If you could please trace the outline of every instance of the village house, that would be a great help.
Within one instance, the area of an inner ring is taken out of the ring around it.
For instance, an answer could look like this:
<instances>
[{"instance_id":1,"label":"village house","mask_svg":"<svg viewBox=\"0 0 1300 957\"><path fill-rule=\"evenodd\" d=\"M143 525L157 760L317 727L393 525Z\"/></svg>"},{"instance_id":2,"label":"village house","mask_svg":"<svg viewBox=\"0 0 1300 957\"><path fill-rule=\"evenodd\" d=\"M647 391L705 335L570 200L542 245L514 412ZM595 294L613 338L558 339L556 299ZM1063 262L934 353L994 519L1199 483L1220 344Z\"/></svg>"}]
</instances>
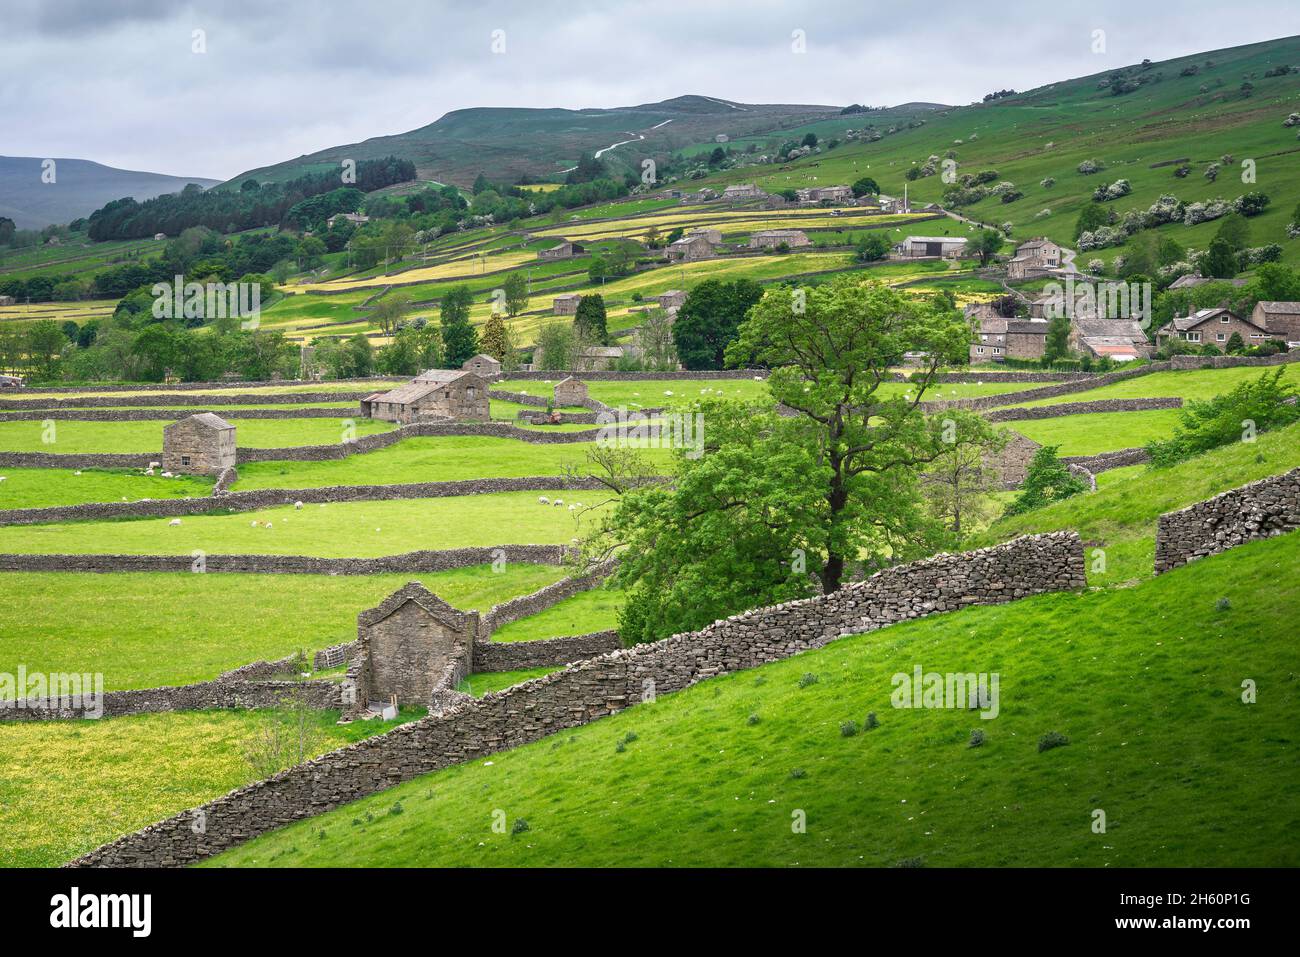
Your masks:
<instances>
[{"instance_id":1,"label":"village house","mask_svg":"<svg viewBox=\"0 0 1300 957\"><path fill-rule=\"evenodd\" d=\"M333 227L336 223L341 221L355 225L361 225L369 222L369 217L365 215L356 213L337 213L330 217L327 221L328 226Z\"/></svg>"},{"instance_id":2,"label":"village house","mask_svg":"<svg viewBox=\"0 0 1300 957\"><path fill-rule=\"evenodd\" d=\"M684 304L687 293L683 290L669 290L653 297L660 307L665 310L674 310L679 308Z\"/></svg>"},{"instance_id":3,"label":"village house","mask_svg":"<svg viewBox=\"0 0 1300 957\"><path fill-rule=\"evenodd\" d=\"M790 229L761 230L750 237L749 248L754 249L774 249L783 245L789 248L810 246L811 242L803 231Z\"/></svg>"},{"instance_id":4,"label":"village house","mask_svg":"<svg viewBox=\"0 0 1300 957\"><path fill-rule=\"evenodd\" d=\"M835 185L837 186L816 187L797 189L796 193L800 202L812 204L819 203L824 201L841 204L851 204L854 200L852 188L846 185Z\"/></svg>"},{"instance_id":5,"label":"village house","mask_svg":"<svg viewBox=\"0 0 1300 957\"><path fill-rule=\"evenodd\" d=\"M997 316L981 316L976 338L969 347L969 361L973 364L1002 361L1005 355L1007 320Z\"/></svg>"},{"instance_id":6,"label":"village house","mask_svg":"<svg viewBox=\"0 0 1300 957\"><path fill-rule=\"evenodd\" d=\"M1241 318L1226 307L1214 307L1200 310L1186 317L1174 317L1171 322L1157 331L1157 344L1162 346L1174 337L1196 345L1212 344L1223 351L1234 333L1239 334L1245 346L1257 345L1272 338L1267 329L1250 320Z\"/></svg>"},{"instance_id":7,"label":"village house","mask_svg":"<svg viewBox=\"0 0 1300 957\"><path fill-rule=\"evenodd\" d=\"M200 475L217 475L236 464L236 428L210 411L193 415L168 425L163 429L163 448L160 465L167 471Z\"/></svg>"},{"instance_id":8,"label":"village house","mask_svg":"<svg viewBox=\"0 0 1300 957\"><path fill-rule=\"evenodd\" d=\"M983 302L969 303L963 309L963 316L969 320L981 320L987 318L1002 318L997 299Z\"/></svg>"},{"instance_id":9,"label":"village house","mask_svg":"<svg viewBox=\"0 0 1300 957\"><path fill-rule=\"evenodd\" d=\"M582 298L581 294L571 293L563 293L565 294L556 295L553 300L553 315L572 315L576 314L578 306Z\"/></svg>"},{"instance_id":10,"label":"village house","mask_svg":"<svg viewBox=\"0 0 1300 957\"><path fill-rule=\"evenodd\" d=\"M0 374L0 389L19 388L23 388L23 380L17 376L5 374Z\"/></svg>"},{"instance_id":11,"label":"village house","mask_svg":"<svg viewBox=\"0 0 1300 957\"><path fill-rule=\"evenodd\" d=\"M743 201L766 198L768 194L753 184L737 184L725 187L721 196L724 201Z\"/></svg>"},{"instance_id":12,"label":"village house","mask_svg":"<svg viewBox=\"0 0 1300 957\"><path fill-rule=\"evenodd\" d=\"M698 236L702 237L712 245L720 245L722 242L722 233L720 229L710 227L694 228L686 233L687 236Z\"/></svg>"},{"instance_id":13,"label":"village house","mask_svg":"<svg viewBox=\"0 0 1300 957\"><path fill-rule=\"evenodd\" d=\"M1007 262L1007 279L1029 279L1042 277L1060 268L1062 261L1062 251L1060 246L1045 238L1039 237L1020 244L1017 248L1014 257Z\"/></svg>"},{"instance_id":14,"label":"village house","mask_svg":"<svg viewBox=\"0 0 1300 957\"><path fill-rule=\"evenodd\" d=\"M1251 322L1260 327L1266 329L1273 338L1286 342L1290 348L1300 345L1300 302L1288 301L1258 301L1255 306L1250 318Z\"/></svg>"},{"instance_id":15,"label":"village house","mask_svg":"<svg viewBox=\"0 0 1300 957\"><path fill-rule=\"evenodd\" d=\"M443 419L486 422L491 418L487 382L477 374L463 370L428 370L407 384L385 393L374 393L361 400L361 415L374 419L407 424L423 419Z\"/></svg>"},{"instance_id":16,"label":"village house","mask_svg":"<svg viewBox=\"0 0 1300 957\"><path fill-rule=\"evenodd\" d=\"M167 239L166 234L162 232L159 232L154 235L154 241L163 241Z\"/></svg>"},{"instance_id":17,"label":"village house","mask_svg":"<svg viewBox=\"0 0 1300 957\"><path fill-rule=\"evenodd\" d=\"M957 258L966 252L967 239L963 237L945 237L909 236L893 247L895 255L904 258L940 257L945 258Z\"/></svg>"},{"instance_id":18,"label":"village house","mask_svg":"<svg viewBox=\"0 0 1300 957\"><path fill-rule=\"evenodd\" d=\"M553 399L555 407L583 406L588 399L588 386L579 379L569 376L556 383L553 390Z\"/></svg>"},{"instance_id":19,"label":"village house","mask_svg":"<svg viewBox=\"0 0 1300 957\"><path fill-rule=\"evenodd\" d=\"M567 259L585 253L585 248L579 244L566 240L551 248L538 250L537 259L546 261Z\"/></svg>"},{"instance_id":20,"label":"village house","mask_svg":"<svg viewBox=\"0 0 1300 957\"><path fill-rule=\"evenodd\" d=\"M469 359L462 366L462 370L474 373L484 378L500 376L502 370L501 363L492 356L481 353Z\"/></svg>"},{"instance_id":21,"label":"village house","mask_svg":"<svg viewBox=\"0 0 1300 957\"><path fill-rule=\"evenodd\" d=\"M6 295L0 297L0 306L12 306L16 304L15 297Z\"/></svg>"},{"instance_id":22,"label":"village house","mask_svg":"<svg viewBox=\"0 0 1300 957\"><path fill-rule=\"evenodd\" d=\"M669 244L665 251L668 259L673 261L684 262L696 261L711 258L715 255L715 247L706 236L698 234L689 234Z\"/></svg>"},{"instance_id":23,"label":"village house","mask_svg":"<svg viewBox=\"0 0 1300 957\"><path fill-rule=\"evenodd\" d=\"M1108 357L1117 362L1126 362L1141 358L1149 358L1152 353L1152 346L1140 322L1132 319L1076 318L1071 323L1069 345L1073 351L1097 359Z\"/></svg>"},{"instance_id":24,"label":"village house","mask_svg":"<svg viewBox=\"0 0 1300 957\"><path fill-rule=\"evenodd\" d=\"M1235 287L1240 288L1246 284L1247 279L1233 279L1229 280L1205 278L1197 274L1187 274L1180 277L1170 284L1169 289L1180 289L1191 288L1211 282L1229 282Z\"/></svg>"}]
</instances>

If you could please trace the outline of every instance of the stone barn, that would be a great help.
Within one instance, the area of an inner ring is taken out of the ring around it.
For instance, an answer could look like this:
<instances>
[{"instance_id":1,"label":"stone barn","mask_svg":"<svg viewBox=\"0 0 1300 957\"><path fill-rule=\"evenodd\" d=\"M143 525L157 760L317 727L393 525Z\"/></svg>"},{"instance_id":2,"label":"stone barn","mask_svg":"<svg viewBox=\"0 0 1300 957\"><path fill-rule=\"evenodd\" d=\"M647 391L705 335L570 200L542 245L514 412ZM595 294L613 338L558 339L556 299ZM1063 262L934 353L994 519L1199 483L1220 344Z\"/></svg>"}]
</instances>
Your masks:
<instances>
[{"instance_id":1,"label":"stone barn","mask_svg":"<svg viewBox=\"0 0 1300 957\"><path fill-rule=\"evenodd\" d=\"M582 296L575 293L565 293L554 297L553 302L553 314L558 315L575 315Z\"/></svg>"},{"instance_id":2,"label":"stone barn","mask_svg":"<svg viewBox=\"0 0 1300 957\"><path fill-rule=\"evenodd\" d=\"M374 393L361 401L361 414L369 418L406 424L422 419L444 419L487 422L490 418L490 405L487 381L474 373L461 370L427 370L408 384L386 393Z\"/></svg>"},{"instance_id":3,"label":"stone barn","mask_svg":"<svg viewBox=\"0 0 1300 957\"><path fill-rule=\"evenodd\" d=\"M204 412L172 423L164 428L161 464L166 471L203 475L217 475L236 464L236 428L211 412Z\"/></svg>"},{"instance_id":4,"label":"stone barn","mask_svg":"<svg viewBox=\"0 0 1300 957\"><path fill-rule=\"evenodd\" d=\"M462 366L462 370L474 373L482 377L494 377L499 376L502 370L501 363L492 356L480 353L465 362Z\"/></svg>"},{"instance_id":5,"label":"stone barn","mask_svg":"<svg viewBox=\"0 0 1300 957\"><path fill-rule=\"evenodd\" d=\"M435 691L454 688L472 670L474 642L479 630L479 614L474 611L459 611L429 591L420 582L410 582L375 607L358 615L359 669L355 677L358 706L363 709L372 702L385 704L395 697L399 705L428 706Z\"/></svg>"},{"instance_id":6,"label":"stone barn","mask_svg":"<svg viewBox=\"0 0 1300 957\"><path fill-rule=\"evenodd\" d=\"M582 406L588 399L588 387L585 383L573 377L567 377L554 385L554 403L555 407L576 406Z\"/></svg>"}]
</instances>

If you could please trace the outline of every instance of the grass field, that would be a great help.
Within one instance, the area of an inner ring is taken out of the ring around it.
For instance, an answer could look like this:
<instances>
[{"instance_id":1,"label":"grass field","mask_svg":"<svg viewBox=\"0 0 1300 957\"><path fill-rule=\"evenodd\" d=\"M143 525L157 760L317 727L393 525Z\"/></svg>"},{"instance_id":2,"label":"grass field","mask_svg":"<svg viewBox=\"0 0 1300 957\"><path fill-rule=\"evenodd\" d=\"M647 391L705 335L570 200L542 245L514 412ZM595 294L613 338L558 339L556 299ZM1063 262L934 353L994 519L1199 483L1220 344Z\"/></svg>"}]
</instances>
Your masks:
<instances>
[{"instance_id":1,"label":"grass field","mask_svg":"<svg viewBox=\"0 0 1300 957\"><path fill-rule=\"evenodd\" d=\"M1067 402L1078 402L1125 398L1180 397L1186 400L1206 400L1229 391L1244 381L1254 381L1266 372L1271 373L1275 370L1256 367L1236 367L1236 368L1157 372L1089 390L1058 397L1008 404L1014 407L1042 406ZM1300 362L1283 365L1283 380L1295 384L1300 383Z\"/></svg>"},{"instance_id":2,"label":"grass field","mask_svg":"<svg viewBox=\"0 0 1300 957\"><path fill-rule=\"evenodd\" d=\"M1104 568L1095 567L1095 556L1089 548L1089 581L1094 584L1111 584L1149 577L1153 574L1155 529L1158 516L1244 484L1300 466L1300 424L1276 432L1260 434L1254 443L1238 443L1201 455L1171 468L1154 470L1142 464L1099 474L1097 493L1079 495L1018 516L996 520L974 544L978 545L1007 540L1021 534L1076 529L1085 541L1102 542Z\"/></svg>"},{"instance_id":3,"label":"grass field","mask_svg":"<svg viewBox=\"0 0 1300 957\"><path fill-rule=\"evenodd\" d=\"M95 721L0 722L0 867L53 867L124 834L245 785L258 777L244 757L245 747L269 718L263 711L215 711L142 715ZM408 708L392 722L369 721L337 726L338 712L319 712L315 724L320 740L316 753L338 748L419 716Z\"/></svg>"},{"instance_id":4,"label":"grass field","mask_svg":"<svg viewBox=\"0 0 1300 957\"><path fill-rule=\"evenodd\" d=\"M1179 409L1130 412L1094 413L1012 422L1007 424L1014 430L1043 445L1060 445L1059 454L1064 456L1087 455L1146 445L1149 441L1168 437L1179 421Z\"/></svg>"},{"instance_id":5,"label":"grass field","mask_svg":"<svg viewBox=\"0 0 1300 957\"><path fill-rule=\"evenodd\" d=\"M538 668L504 672L487 672L470 675L461 681L457 687L458 690L476 697L481 697L490 692L498 691L530 679L558 670L553 667Z\"/></svg>"},{"instance_id":6,"label":"grass field","mask_svg":"<svg viewBox=\"0 0 1300 957\"><path fill-rule=\"evenodd\" d=\"M22 663L30 673L102 673L106 690L174 685L212 679L222 672L259 660L274 660L304 649L308 653L356 637L356 616L415 578L456 607L486 612L491 606L559 580L566 573L558 567L514 564L498 573L486 565L437 573L405 573L353 576L157 573L0 573L0 588L7 598L0 606L0 668L10 670Z\"/></svg>"},{"instance_id":7,"label":"grass field","mask_svg":"<svg viewBox=\"0 0 1300 957\"><path fill-rule=\"evenodd\" d=\"M39 553L188 554L195 548L209 554L283 554L328 557L374 557L418 550L513 544L565 543L589 530L594 517L589 513L580 522L566 506L576 501L592 505L604 499L599 492L577 492L560 507L539 504L537 492L514 492L453 497L311 504L298 511L291 505L249 512L185 516L177 527L166 518L71 522L36 525L0 526L0 552ZM551 491L550 497L570 495Z\"/></svg>"},{"instance_id":8,"label":"grass field","mask_svg":"<svg viewBox=\"0 0 1300 957\"><path fill-rule=\"evenodd\" d=\"M240 466L240 477L233 489L317 487L329 485L386 484L562 474L564 464L582 465L585 454L595 443L533 444L514 439L477 436L448 436L408 438L384 449L330 461L272 461L248 463ZM671 452L665 449L646 449L645 454L653 462L666 463Z\"/></svg>"},{"instance_id":9,"label":"grass field","mask_svg":"<svg viewBox=\"0 0 1300 957\"><path fill-rule=\"evenodd\" d=\"M836 641L824 649L706 682L570 732L423 777L248 843L209 862L211 866L888 866L910 861L930 866L1293 866L1300 862L1289 835L1300 820L1300 766L1293 728L1298 694L1294 615L1300 584L1283 572L1300 562L1300 535L1247 545L1127 589L1041 596L1006 605L971 608ZM944 672L999 673L999 716L986 722L965 709L893 709L891 675L916 668ZM523 833L492 833L492 814L498 808L529 826ZM1260 681L1258 704L1245 705L1238 696L1246 676ZM1070 743L1041 753L1035 743L1049 731L1064 734ZM880 727L845 737L842 722L861 724L873 711ZM1104 836L1091 830L1096 808L1107 815ZM986 735L982 747L968 746L975 726ZM1231 609L1216 609L1217 597L1231 595ZM807 833L791 827L802 811Z\"/></svg>"},{"instance_id":10,"label":"grass field","mask_svg":"<svg viewBox=\"0 0 1300 957\"><path fill-rule=\"evenodd\" d=\"M213 478L197 476L181 476L168 479L160 475L148 476L133 470L0 468L4 481L0 483L0 509L10 509L80 504L92 502L114 502L128 500L196 497L210 494L213 484Z\"/></svg>"},{"instance_id":11,"label":"grass field","mask_svg":"<svg viewBox=\"0 0 1300 957\"><path fill-rule=\"evenodd\" d=\"M583 634L617 628L617 616L623 602L622 593L612 589L599 587L578 594L538 613L505 625L493 633L492 640L498 642L517 642Z\"/></svg>"},{"instance_id":12,"label":"grass field","mask_svg":"<svg viewBox=\"0 0 1300 957\"><path fill-rule=\"evenodd\" d=\"M165 420L136 421L61 420L0 422L0 448L9 451L62 453L161 453ZM289 419L240 419L231 417L227 421L236 427L237 442L241 447L267 448L340 443L347 428L356 437L388 431L395 428L394 424L360 417Z\"/></svg>"}]
</instances>

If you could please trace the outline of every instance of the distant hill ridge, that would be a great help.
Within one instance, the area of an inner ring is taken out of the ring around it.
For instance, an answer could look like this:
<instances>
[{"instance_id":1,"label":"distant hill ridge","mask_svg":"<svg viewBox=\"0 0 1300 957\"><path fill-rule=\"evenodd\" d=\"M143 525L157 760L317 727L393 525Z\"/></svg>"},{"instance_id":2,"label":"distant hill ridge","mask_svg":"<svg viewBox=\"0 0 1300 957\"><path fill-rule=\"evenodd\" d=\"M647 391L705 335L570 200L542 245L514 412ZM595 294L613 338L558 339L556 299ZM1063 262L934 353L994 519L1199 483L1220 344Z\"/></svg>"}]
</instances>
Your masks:
<instances>
[{"instance_id":1,"label":"distant hill ridge","mask_svg":"<svg viewBox=\"0 0 1300 957\"><path fill-rule=\"evenodd\" d=\"M0 156L0 216L11 218L19 229L38 229L51 224L63 224L87 215L111 201L129 196L141 201L166 193L180 192L187 184L195 183L206 188L218 184L219 180L118 169L85 159L54 158L54 182L43 182L42 175L45 158Z\"/></svg>"}]
</instances>

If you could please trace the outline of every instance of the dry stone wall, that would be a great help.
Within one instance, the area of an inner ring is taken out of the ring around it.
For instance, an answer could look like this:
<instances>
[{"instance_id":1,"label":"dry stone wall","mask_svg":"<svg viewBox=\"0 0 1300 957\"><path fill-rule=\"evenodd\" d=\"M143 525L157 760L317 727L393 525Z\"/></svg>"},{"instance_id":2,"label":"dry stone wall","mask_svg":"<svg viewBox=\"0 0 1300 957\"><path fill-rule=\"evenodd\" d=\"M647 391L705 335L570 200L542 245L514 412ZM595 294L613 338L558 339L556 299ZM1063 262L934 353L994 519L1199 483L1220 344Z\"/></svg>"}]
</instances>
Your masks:
<instances>
[{"instance_id":1,"label":"dry stone wall","mask_svg":"<svg viewBox=\"0 0 1300 957\"><path fill-rule=\"evenodd\" d=\"M531 593L495 606L483 618L481 636L486 638L499 628L514 621L537 614L570 597L599 586L614 572L615 563L607 562L582 575L571 576Z\"/></svg>"},{"instance_id":2,"label":"dry stone wall","mask_svg":"<svg viewBox=\"0 0 1300 957\"><path fill-rule=\"evenodd\" d=\"M1224 492L1212 498L1159 517L1156 538L1155 572L1159 574L1200 558L1222 552L1250 541L1280 535L1300 528L1300 467L1283 474L1258 481Z\"/></svg>"},{"instance_id":3,"label":"dry stone wall","mask_svg":"<svg viewBox=\"0 0 1300 957\"><path fill-rule=\"evenodd\" d=\"M1073 532L1020 538L1000 546L954 555L945 555L888 569L830 595L760 609L716 622L702 630L577 662L551 674L477 700L454 703L440 713L326 755L202 805L208 826L198 835L191 827L195 812L185 812L114 841L72 862L73 866L180 866L202 859L296 820L307 818L437 769L522 745L628 708L651 689L658 695L680 690L709 677L777 660L824 645L842 635L868 631L900 621L981 604L1002 603L1033 595L1085 587L1084 561L1080 541Z\"/></svg>"},{"instance_id":4,"label":"dry stone wall","mask_svg":"<svg viewBox=\"0 0 1300 957\"><path fill-rule=\"evenodd\" d=\"M97 717L119 717L146 713L217 709L252 709L277 707L291 693L302 693L309 707L321 709L341 709L343 705L341 686L328 681L266 681L221 678L213 681L182 686L105 692L99 699L100 706L83 701L73 708L70 702L36 700L0 702L0 721L51 720L70 720Z\"/></svg>"},{"instance_id":5,"label":"dry stone wall","mask_svg":"<svg viewBox=\"0 0 1300 957\"><path fill-rule=\"evenodd\" d=\"M523 563L560 565L573 556L572 546L524 544L419 551L373 558L327 558L286 555L205 555L202 569L195 568L195 560L188 555L36 554L0 554L0 571L117 573L124 572L174 572L336 575L362 575L403 572L433 572L486 564L502 558L508 563Z\"/></svg>"},{"instance_id":6,"label":"dry stone wall","mask_svg":"<svg viewBox=\"0 0 1300 957\"><path fill-rule=\"evenodd\" d=\"M1141 411L1182 408L1183 400L1177 397L1159 398L1114 399L1055 404L1046 406L999 409L988 412L984 418L997 422L1053 418L1061 416L1113 412Z\"/></svg>"},{"instance_id":7,"label":"dry stone wall","mask_svg":"<svg viewBox=\"0 0 1300 957\"><path fill-rule=\"evenodd\" d=\"M208 408L186 406L183 410L174 408L140 409L102 408L63 408L0 412L0 421L150 421L173 421L185 416L206 412L241 419L290 419L323 418L344 419L357 417L355 408L307 406L286 409L273 409L251 408L233 414L227 410L219 411Z\"/></svg>"},{"instance_id":8,"label":"dry stone wall","mask_svg":"<svg viewBox=\"0 0 1300 957\"><path fill-rule=\"evenodd\" d=\"M473 672L498 672L564 665L611 652L622 647L621 639L616 629L580 635L528 641L510 642L476 641L473 650Z\"/></svg>"},{"instance_id":9,"label":"dry stone wall","mask_svg":"<svg viewBox=\"0 0 1300 957\"><path fill-rule=\"evenodd\" d=\"M207 406L303 404L357 400L371 394L374 390L360 391L267 393L198 394L145 394L128 396L79 396L67 398L0 398L0 410L113 408L124 406L176 407ZM346 414L348 410L340 407L337 412Z\"/></svg>"},{"instance_id":10,"label":"dry stone wall","mask_svg":"<svg viewBox=\"0 0 1300 957\"><path fill-rule=\"evenodd\" d=\"M597 490L604 487L593 478L570 479L562 476L544 476L385 485L335 486L298 489L264 489L221 493L223 476L219 476L212 497L140 500L133 502L111 502L23 509L0 510L0 525L34 524L51 522L130 518L148 518L259 510L302 502L314 505L347 502L449 497L521 491ZM237 476L232 475L225 484L232 482Z\"/></svg>"}]
</instances>

